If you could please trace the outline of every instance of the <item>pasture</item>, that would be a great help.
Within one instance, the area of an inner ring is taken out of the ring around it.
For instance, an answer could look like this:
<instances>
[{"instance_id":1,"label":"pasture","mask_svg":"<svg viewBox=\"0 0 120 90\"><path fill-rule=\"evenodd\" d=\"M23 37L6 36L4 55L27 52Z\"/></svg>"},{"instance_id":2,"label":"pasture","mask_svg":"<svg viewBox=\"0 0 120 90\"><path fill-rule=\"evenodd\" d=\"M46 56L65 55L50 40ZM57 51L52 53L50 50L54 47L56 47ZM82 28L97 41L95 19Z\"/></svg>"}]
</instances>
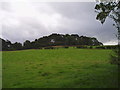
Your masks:
<instances>
[{"instance_id":1,"label":"pasture","mask_svg":"<svg viewBox=\"0 0 120 90\"><path fill-rule=\"evenodd\" d=\"M111 52L112 54L112 50L94 49L82 49L72 48L64 49L66 48L61 48L59 49L44 49L32 50L10 51L3 51L2 54L2 62L3 76L3 80L2 85L3 83L3 88L114 88L118 87L118 74L117 69L118 69L117 65L109 64L110 56Z\"/></svg>"}]
</instances>

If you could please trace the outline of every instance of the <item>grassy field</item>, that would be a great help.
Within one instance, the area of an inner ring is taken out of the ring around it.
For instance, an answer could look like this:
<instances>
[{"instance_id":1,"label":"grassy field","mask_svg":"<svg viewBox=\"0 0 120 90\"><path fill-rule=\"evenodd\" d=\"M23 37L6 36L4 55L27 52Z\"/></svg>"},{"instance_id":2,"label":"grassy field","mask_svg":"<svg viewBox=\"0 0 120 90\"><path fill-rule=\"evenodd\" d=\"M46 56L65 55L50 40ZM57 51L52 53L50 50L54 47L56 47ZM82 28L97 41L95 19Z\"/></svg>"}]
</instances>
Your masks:
<instances>
[{"instance_id":1,"label":"grassy field","mask_svg":"<svg viewBox=\"0 0 120 90\"><path fill-rule=\"evenodd\" d=\"M68 49L59 49L49 50L51 49L43 50L33 50L13 51L5 51L1 54L3 54L3 88L114 88L118 87L118 81L117 76L118 78L117 66L109 63L109 58L110 58L109 54L112 53L112 50L107 50L87 49L79 49L72 48Z\"/></svg>"}]
</instances>

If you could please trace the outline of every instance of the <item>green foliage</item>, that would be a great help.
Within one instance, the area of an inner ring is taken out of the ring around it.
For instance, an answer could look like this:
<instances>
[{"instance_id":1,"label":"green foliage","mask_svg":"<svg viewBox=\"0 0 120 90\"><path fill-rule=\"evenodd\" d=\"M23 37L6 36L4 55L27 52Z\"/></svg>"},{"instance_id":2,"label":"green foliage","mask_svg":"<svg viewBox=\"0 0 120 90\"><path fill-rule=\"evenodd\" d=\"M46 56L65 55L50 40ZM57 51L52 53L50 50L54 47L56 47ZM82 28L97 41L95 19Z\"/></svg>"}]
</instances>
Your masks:
<instances>
[{"instance_id":1,"label":"green foliage","mask_svg":"<svg viewBox=\"0 0 120 90\"><path fill-rule=\"evenodd\" d=\"M45 47L60 46L66 46L81 45L102 45L102 43L97 40L97 39L93 37L91 38L92 37L80 36L80 37L76 34L70 34L72 35L66 34L67 35L59 34L50 34L52 35L42 37L38 39L34 39L36 40L31 42L28 40L27 40L23 43L23 47L22 44L17 42L13 44L9 41L6 41L2 39L3 41L3 51L6 50L14 50L29 49L37 49ZM8 47L9 46L11 47Z\"/></svg>"},{"instance_id":2,"label":"green foliage","mask_svg":"<svg viewBox=\"0 0 120 90\"><path fill-rule=\"evenodd\" d=\"M63 47L66 48L70 48L67 46Z\"/></svg>"},{"instance_id":3,"label":"green foliage","mask_svg":"<svg viewBox=\"0 0 120 90\"><path fill-rule=\"evenodd\" d=\"M118 45L110 45L112 46L108 45L110 46L97 46L94 48L99 49L117 49L118 51Z\"/></svg>"},{"instance_id":4,"label":"green foliage","mask_svg":"<svg viewBox=\"0 0 120 90\"><path fill-rule=\"evenodd\" d=\"M44 47L44 49L56 49L53 47Z\"/></svg>"},{"instance_id":5,"label":"green foliage","mask_svg":"<svg viewBox=\"0 0 120 90\"><path fill-rule=\"evenodd\" d=\"M3 65L3 80L2 85L3 83L3 88L117 88L118 86L118 80L117 76L118 74L117 70L117 66L109 63L109 54L113 53L113 51L112 50L108 50L86 49L82 49L70 48L68 49L62 48L60 49L55 49L53 50L49 49L35 50L31 50L11 51L4 51L2 52L3 60L2 67Z\"/></svg>"},{"instance_id":6,"label":"green foliage","mask_svg":"<svg viewBox=\"0 0 120 90\"><path fill-rule=\"evenodd\" d=\"M23 47L24 45L24 49L30 49L31 47L31 42L28 40L25 41Z\"/></svg>"},{"instance_id":7,"label":"green foliage","mask_svg":"<svg viewBox=\"0 0 120 90\"><path fill-rule=\"evenodd\" d=\"M98 12L96 19L100 21L101 21L102 24L105 22L106 18L110 16L113 20L115 17L115 19L119 18L114 16L116 16L115 12L118 12L119 7L118 9L118 7L120 3L120 2L116 3L117 2L110 2L106 3L102 2L98 4L96 4L95 8L97 11L95 12ZM117 8L116 9L116 7L117 7Z\"/></svg>"},{"instance_id":8,"label":"green foliage","mask_svg":"<svg viewBox=\"0 0 120 90\"><path fill-rule=\"evenodd\" d=\"M114 20L114 22L113 26L115 26L115 27L118 32L118 34L116 35L118 39L118 47L120 44L119 42L120 38L120 1L116 1L118 2L102 2L98 4L96 4L95 8L97 11L95 12L98 12L96 19L98 20L103 24L105 21L107 17L108 17ZM118 53L115 52L116 55L111 55L111 62L115 64L119 64L120 60L120 58L117 57L119 57L119 53L117 52ZM117 51L120 49L115 50Z\"/></svg>"},{"instance_id":9,"label":"green foliage","mask_svg":"<svg viewBox=\"0 0 120 90\"><path fill-rule=\"evenodd\" d=\"M94 47L90 46L89 48L92 49Z\"/></svg>"},{"instance_id":10,"label":"green foliage","mask_svg":"<svg viewBox=\"0 0 120 90\"><path fill-rule=\"evenodd\" d=\"M75 47L77 48L81 48L81 49L85 48L89 48L87 46L83 45Z\"/></svg>"},{"instance_id":11,"label":"green foliage","mask_svg":"<svg viewBox=\"0 0 120 90\"><path fill-rule=\"evenodd\" d=\"M22 44L17 42L13 44L12 44L11 48L13 48L13 50L19 50L23 49Z\"/></svg>"},{"instance_id":12,"label":"green foliage","mask_svg":"<svg viewBox=\"0 0 120 90\"><path fill-rule=\"evenodd\" d=\"M12 44L9 40L5 40L0 38L0 41L2 41L2 50L5 51L20 50L23 49L22 44L17 42L16 42Z\"/></svg>"},{"instance_id":13,"label":"green foliage","mask_svg":"<svg viewBox=\"0 0 120 90\"><path fill-rule=\"evenodd\" d=\"M119 57L120 53L119 49L120 51L120 46L118 46L118 49L115 49L113 54L111 54L111 59L110 63L112 64L116 64L120 65L120 55Z\"/></svg>"}]
</instances>

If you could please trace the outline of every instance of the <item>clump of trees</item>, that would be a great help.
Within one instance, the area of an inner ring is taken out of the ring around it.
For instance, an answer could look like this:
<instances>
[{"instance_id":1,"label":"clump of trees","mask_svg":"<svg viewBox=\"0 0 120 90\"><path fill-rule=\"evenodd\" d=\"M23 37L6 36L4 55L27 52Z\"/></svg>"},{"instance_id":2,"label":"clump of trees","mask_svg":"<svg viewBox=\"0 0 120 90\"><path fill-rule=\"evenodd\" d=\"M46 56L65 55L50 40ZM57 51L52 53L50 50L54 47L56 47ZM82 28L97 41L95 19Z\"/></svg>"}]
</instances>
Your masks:
<instances>
[{"instance_id":1,"label":"clump of trees","mask_svg":"<svg viewBox=\"0 0 120 90\"><path fill-rule=\"evenodd\" d=\"M118 46L116 45L112 46L97 46L96 49L114 49L112 50L118 49Z\"/></svg>"},{"instance_id":2,"label":"clump of trees","mask_svg":"<svg viewBox=\"0 0 120 90\"><path fill-rule=\"evenodd\" d=\"M77 45L75 46L79 45L83 46L84 45L94 46L99 45L104 45L95 38L93 37L80 36L76 34L70 34L72 35L66 34L67 35L59 34L53 33L55 34L50 34L52 35L41 37L43 38L35 39L35 40L31 42L28 40L26 40L23 44L22 46L22 44L17 42L13 43L12 43L8 40L1 39L2 41L2 48L3 52L5 50L16 50L31 49L40 49L44 47L46 49L53 49L52 45L53 46L65 46L63 47L68 48L68 46L73 46Z\"/></svg>"},{"instance_id":3,"label":"clump of trees","mask_svg":"<svg viewBox=\"0 0 120 90\"><path fill-rule=\"evenodd\" d=\"M2 49L3 51L7 50L5 51L16 50L22 50L23 48L22 44L17 42L13 43L10 42L12 41L1 39L0 37L0 41L2 42Z\"/></svg>"}]
</instances>

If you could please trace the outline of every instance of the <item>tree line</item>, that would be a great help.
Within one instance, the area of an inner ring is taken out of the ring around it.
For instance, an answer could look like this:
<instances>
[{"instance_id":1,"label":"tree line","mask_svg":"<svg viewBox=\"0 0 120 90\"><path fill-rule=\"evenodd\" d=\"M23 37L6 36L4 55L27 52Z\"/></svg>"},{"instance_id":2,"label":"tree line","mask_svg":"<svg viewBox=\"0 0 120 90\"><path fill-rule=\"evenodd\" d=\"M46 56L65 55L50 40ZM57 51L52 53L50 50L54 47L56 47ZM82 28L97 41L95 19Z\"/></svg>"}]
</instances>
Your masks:
<instances>
[{"instance_id":1,"label":"tree line","mask_svg":"<svg viewBox=\"0 0 120 90\"><path fill-rule=\"evenodd\" d=\"M36 39L33 41L25 40L27 41L23 42L23 46L20 42L11 43L11 41L2 39L0 37L0 39L2 42L2 50L5 51L17 50L32 49L39 49L44 47L55 46L66 46L81 45L95 46L98 45L96 46L104 45L95 38L93 37L80 36L76 34L70 34L72 35L67 34L63 35L64 34L58 34L54 33L48 36L44 36L38 39Z\"/></svg>"}]
</instances>

